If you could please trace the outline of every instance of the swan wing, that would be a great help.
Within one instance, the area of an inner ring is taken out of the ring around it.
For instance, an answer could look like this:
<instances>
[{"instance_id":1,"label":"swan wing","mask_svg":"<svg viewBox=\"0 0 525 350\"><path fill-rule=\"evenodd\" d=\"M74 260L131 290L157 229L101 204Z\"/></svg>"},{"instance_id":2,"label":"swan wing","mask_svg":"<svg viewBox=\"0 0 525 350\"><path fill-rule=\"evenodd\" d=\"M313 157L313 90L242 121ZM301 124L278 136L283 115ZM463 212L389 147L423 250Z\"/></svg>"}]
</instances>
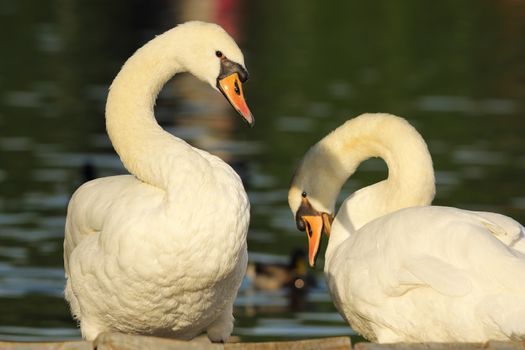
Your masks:
<instances>
[{"instance_id":1,"label":"swan wing","mask_svg":"<svg viewBox=\"0 0 525 350\"><path fill-rule=\"evenodd\" d=\"M523 236L523 227L513 220L501 215L489 213L481 213L446 207L429 206L406 208L375 220L364 226L359 230L350 234L350 238L335 251L336 255L331 263L331 272L341 274L343 265L354 281L362 284L364 289L382 290L385 296L401 296L413 289L430 287L441 294L451 296L463 296L469 294L474 288L498 291L516 291L525 292L525 256L522 252ZM361 273L369 270L369 274Z\"/></svg>"},{"instance_id":2,"label":"swan wing","mask_svg":"<svg viewBox=\"0 0 525 350\"><path fill-rule=\"evenodd\" d=\"M391 228L393 234L387 236L382 250L398 268L397 273L392 275L397 279L396 283L386 284L398 286L391 291L399 295L412 288L423 287L430 287L442 294L452 296L464 296L472 291L474 285L487 291L493 287L495 291L525 291L525 255L520 251L523 240L523 227L512 219L502 215L491 213L481 213L446 207L421 207L404 209L394 214L380 226Z\"/></svg>"},{"instance_id":3,"label":"swan wing","mask_svg":"<svg viewBox=\"0 0 525 350\"><path fill-rule=\"evenodd\" d=\"M451 264L438 258L430 256L423 256L413 258L404 262L403 267L400 271L398 276L399 282L399 286L396 294L404 293L412 288L423 287L430 287L444 295L453 296L462 296L466 295L472 291L472 286L468 274Z\"/></svg>"},{"instance_id":4,"label":"swan wing","mask_svg":"<svg viewBox=\"0 0 525 350\"><path fill-rule=\"evenodd\" d=\"M111 215L111 209L115 198L121 197L123 191L140 183L134 176L128 175L121 175L101 178L90 181L84 184L77 189L69 202L65 228L64 251L64 259L66 276L69 275L69 263L70 257L75 248L87 237L98 234L102 231L108 216Z\"/></svg>"}]
</instances>

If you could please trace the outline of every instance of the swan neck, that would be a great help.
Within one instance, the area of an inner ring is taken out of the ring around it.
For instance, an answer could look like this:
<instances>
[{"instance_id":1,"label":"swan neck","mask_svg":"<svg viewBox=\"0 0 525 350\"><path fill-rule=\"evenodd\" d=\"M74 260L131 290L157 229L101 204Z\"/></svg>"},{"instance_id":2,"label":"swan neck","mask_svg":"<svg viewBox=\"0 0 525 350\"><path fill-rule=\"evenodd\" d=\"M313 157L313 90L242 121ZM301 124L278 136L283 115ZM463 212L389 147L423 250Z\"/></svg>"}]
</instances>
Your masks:
<instances>
[{"instance_id":1,"label":"swan neck","mask_svg":"<svg viewBox=\"0 0 525 350\"><path fill-rule=\"evenodd\" d=\"M360 198L358 206L362 212L367 212L366 222L378 216L404 207L430 204L435 192L434 175L432 161L425 142L417 131L405 119L385 114L365 114L346 122L312 147L305 157L292 184L302 191L311 192L310 201L317 210L334 213L336 201L342 186L362 162L372 157L380 157L386 162L388 169L388 179L360 190L353 194L348 200L354 201L354 197Z\"/></svg>"},{"instance_id":2,"label":"swan neck","mask_svg":"<svg viewBox=\"0 0 525 350\"><path fill-rule=\"evenodd\" d=\"M164 174L158 170L160 166L159 159L166 153L166 149L176 149L181 140L164 131L157 123L154 113L154 107L156 99L161 89L170 78L183 70L176 60L164 56L163 43L166 39L164 35L160 35L138 50L123 66L111 85L106 106L106 125L108 134L115 149L127 170L141 180L145 182L161 188L166 188L168 185Z\"/></svg>"},{"instance_id":3,"label":"swan neck","mask_svg":"<svg viewBox=\"0 0 525 350\"><path fill-rule=\"evenodd\" d=\"M331 260L341 243L348 239L364 225L377 218L403 208L431 204L435 193L435 180L431 157L425 142L419 133L404 119L389 115L380 114L372 115L368 114L351 120L325 138L323 148L331 151L329 168L340 169L334 173L333 193L338 193L328 200L335 201L341 187L363 161L372 157L381 157L387 165L388 171L387 179L357 191L345 200L335 218L326 252L326 266L330 265Z\"/></svg>"}]
</instances>

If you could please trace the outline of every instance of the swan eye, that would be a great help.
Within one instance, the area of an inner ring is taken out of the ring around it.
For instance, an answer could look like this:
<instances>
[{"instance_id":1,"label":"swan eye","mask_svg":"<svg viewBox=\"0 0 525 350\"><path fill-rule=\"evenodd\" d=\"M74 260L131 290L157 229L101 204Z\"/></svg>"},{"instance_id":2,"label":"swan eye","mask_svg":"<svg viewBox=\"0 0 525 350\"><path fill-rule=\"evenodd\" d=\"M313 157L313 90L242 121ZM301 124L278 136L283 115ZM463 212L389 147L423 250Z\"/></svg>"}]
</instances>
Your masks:
<instances>
[{"instance_id":1,"label":"swan eye","mask_svg":"<svg viewBox=\"0 0 525 350\"><path fill-rule=\"evenodd\" d=\"M307 197L307 193L303 191L302 193L302 197L305 198Z\"/></svg>"},{"instance_id":2,"label":"swan eye","mask_svg":"<svg viewBox=\"0 0 525 350\"><path fill-rule=\"evenodd\" d=\"M216 51L215 54L217 57L222 58L223 57L223 53L220 51Z\"/></svg>"}]
</instances>

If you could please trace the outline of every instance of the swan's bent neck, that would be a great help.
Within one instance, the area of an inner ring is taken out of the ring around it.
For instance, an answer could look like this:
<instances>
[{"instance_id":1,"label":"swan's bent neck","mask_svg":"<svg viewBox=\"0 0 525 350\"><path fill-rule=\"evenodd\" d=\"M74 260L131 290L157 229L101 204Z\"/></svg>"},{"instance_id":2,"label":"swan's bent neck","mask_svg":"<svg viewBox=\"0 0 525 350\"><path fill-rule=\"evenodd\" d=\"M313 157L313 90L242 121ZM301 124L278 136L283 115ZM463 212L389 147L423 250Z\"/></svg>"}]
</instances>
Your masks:
<instances>
[{"instance_id":1,"label":"swan's bent neck","mask_svg":"<svg viewBox=\"0 0 525 350\"><path fill-rule=\"evenodd\" d=\"M388 179L359 190L347 199L339 211L333 224L327 254L351 233L376 218L405 207L430 204L435 194L435 185L432 161L425 142L417 131L404 119L386 114L365 114L348 121L321 140L307 152L292 182L289 198L299 198L302 191L306 192L309 200L316 210L334 213L336 201L342 186L362 162L372 157L380 157L386 162L388 169Z\"/></svg>"},{"instance_id":2,"label":"swan's bent neck","mask_svg":"<svg viewBox=\"0 0 525 350\"><path fill-rule=\"evenodd\" d=\"M106 125L108 134L115 149L128 171L144 182L166 190L169 185L166 174L160 171L161 165L167 167L162 162L167 150L188 149L188 144L164 131L157 123L154 114L154 106L156 98L164 84L174 75L183 70L174 58L166 57L165 42L173 39L173 35L168 36L169 31L160 35L138 50L124 65L110 87L106 107Z\"/></svg>"},{"instance_id":3,"label":"swan's bent neck","mask_svg":"<svg viewBox=\"0 0 525 350\"><path fill-rule=\"evenodd\" d=\"M337 154L348 155L340 160L346 173L346 177L340 176L340 187L363 161L371 157L380 157L387 163L388 175L387 179L357 191L347 199L342 209L346 210L352 229L356 230L376 218L406 207L425 205L429 205L435 196L435 180L431 157L425 142L419 133L405 119L385 114L365 114L343 125L339 131L341 135L334 133L333 137L327 138L327 142L337 149ZM342 143L335 138L341 138L347 141Z\"/></svg>"}]
</instances>

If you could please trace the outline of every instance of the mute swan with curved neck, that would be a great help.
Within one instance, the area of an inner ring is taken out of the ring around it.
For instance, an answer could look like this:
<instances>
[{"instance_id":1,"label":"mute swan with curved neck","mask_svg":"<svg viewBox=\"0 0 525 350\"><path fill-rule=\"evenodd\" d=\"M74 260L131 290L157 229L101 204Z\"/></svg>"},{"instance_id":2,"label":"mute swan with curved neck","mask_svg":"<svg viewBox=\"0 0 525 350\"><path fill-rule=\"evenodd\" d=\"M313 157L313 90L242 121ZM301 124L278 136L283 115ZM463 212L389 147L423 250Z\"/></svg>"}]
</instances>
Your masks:
<instances>
[{"instance_id":1,"label":"mute swan with curved neck","mask_svg":"<svg viewBox=\"0 0 525 350\"><path fill-rule=\"evenodd\" d=\"M299 230L306 230L309 244L309 262L313 267L323 231L329 238L325 256L324 272L334 304L353 329L372 341L384 343L397 342L483 342L490 339L503 340L525 340L525 248L524 227L509 217L493 213L471 211L448 207L430 206L435 192L433 165L426 144L417 131L403 119L389 114L365 114L348 121L310 148L298 168L289 191L289 203ZM370 157L382 157L388 166L388 179L359 190L345 199L334 219L335 202L342 185L356 170L359 164Z\"/></svg>"},{"instance_id":2,"label":"mute swan with curved neck","mask_svg":"<svg viewBox=\"0 0 525 350\"><path fill-rule=\"evenodd\" d=\"M159 35L146 44L127 60L111 85L106 106L106 124L109 137L123 164L131 174L101 178L85 183L74 194L69 204L65 231L64 258L67 281L65 291L73 315L79 321L83 337L92 341L100 332L111 331L189 339L205 331L213 342L226 342L233 329L232 306L247 266L246 236L249 222L249 202L241 181L232 168L215 156L191 146L163 130L157 123L153 112L155 100L162 86L175 74L187 71L221 92L249 124L253 124L253 118L243 98L242 83L248 78L242 53L231 37L218 25L200 22L188 22Z\"/></svg>"}]
</instances>

